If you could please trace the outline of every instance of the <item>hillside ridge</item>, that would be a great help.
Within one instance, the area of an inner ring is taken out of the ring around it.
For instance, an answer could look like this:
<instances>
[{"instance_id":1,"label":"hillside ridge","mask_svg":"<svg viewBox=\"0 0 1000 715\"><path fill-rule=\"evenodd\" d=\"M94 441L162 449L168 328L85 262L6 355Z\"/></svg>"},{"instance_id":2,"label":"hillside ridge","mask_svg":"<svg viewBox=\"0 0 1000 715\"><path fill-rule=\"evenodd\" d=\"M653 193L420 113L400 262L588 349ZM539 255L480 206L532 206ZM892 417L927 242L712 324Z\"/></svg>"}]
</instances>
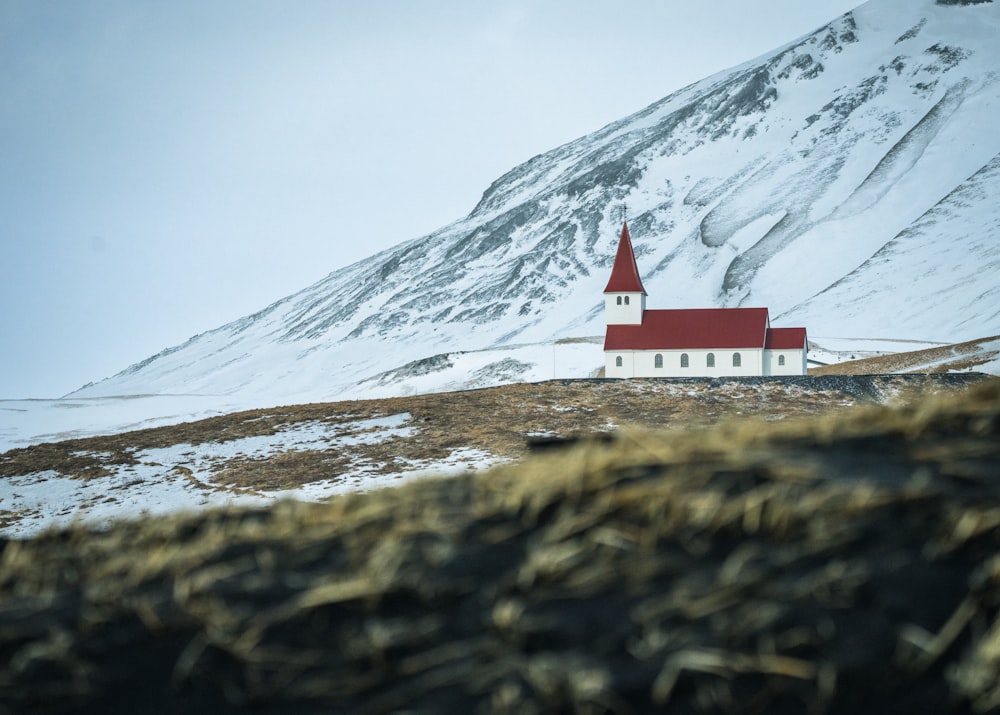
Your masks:
<instances>
[{"instance_id":1,"label":"hillside ridge","mask_svg":"<svg viewBox=\"0 0 1000 715\"><path fill-rule=\"evenodd\" d=\"M0 541L0 707L14 711L130 713L246 712L555 712L854 713L988 713L1000 708L996 676L1000 662L1000 381L992 378L958 394L929 396L908 405L851 409L795 422L742 421L705 430L667 432L623 431L617 438L471 475L339 498L327 504L286 503L263 509L233 509L125 522L100 531L76 527L25 541Z\"/></svg>"},{"instance_id":2,"label":"hillside ridge","mask_svg":"<svg viewBox=\"0 0 1000 715\"><path fill-rule=\"evenodd\" d=\"M395 486L420 477L482 470L492 465L525 457L532 442L566 440L633 427L682 429L755 418L781 421L963 389L986 378L978 374L941 374L613 380L558 380L404 397L285 406L230 413L191 422L108 435L37 444L0 454L0 534L28 536L46 527L69 524L77 520L106 524L116 519L210 507L223 504L268 504L284 498L324 500L351 492Z\"/></svg>"}]
</instances>

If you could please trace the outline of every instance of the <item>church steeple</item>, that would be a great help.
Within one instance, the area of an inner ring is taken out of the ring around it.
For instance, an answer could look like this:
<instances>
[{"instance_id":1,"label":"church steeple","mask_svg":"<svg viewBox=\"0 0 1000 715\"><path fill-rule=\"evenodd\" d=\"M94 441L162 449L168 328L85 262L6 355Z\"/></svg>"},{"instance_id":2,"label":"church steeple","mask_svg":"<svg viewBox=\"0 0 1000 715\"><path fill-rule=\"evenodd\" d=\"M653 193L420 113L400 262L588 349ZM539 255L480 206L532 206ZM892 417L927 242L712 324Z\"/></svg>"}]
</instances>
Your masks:
<instances>
[{"instance_id":1,"label":"church steeple","mask_svg":"<svg viewBox=\"0 0 1000 715\"><path fill-rule=\"evenodd\" d=\"M611 275L604 291L606 325L641 325L643 321L646 293L641 281L630 238L627 222L623 222L623 226Z\"/></svg>"},{"instance_id":2,"label":"church steeple","mask_svg":"<svg viewBox=\"0 0 1000 715\"><path fill-rule=\"evenodd\" d=\"M614 263L609 281L603 293L640 293L646 296L646 292L642 284L633 250L627 222L623 222L623 226Z\"/></svg>"}]
</instances>

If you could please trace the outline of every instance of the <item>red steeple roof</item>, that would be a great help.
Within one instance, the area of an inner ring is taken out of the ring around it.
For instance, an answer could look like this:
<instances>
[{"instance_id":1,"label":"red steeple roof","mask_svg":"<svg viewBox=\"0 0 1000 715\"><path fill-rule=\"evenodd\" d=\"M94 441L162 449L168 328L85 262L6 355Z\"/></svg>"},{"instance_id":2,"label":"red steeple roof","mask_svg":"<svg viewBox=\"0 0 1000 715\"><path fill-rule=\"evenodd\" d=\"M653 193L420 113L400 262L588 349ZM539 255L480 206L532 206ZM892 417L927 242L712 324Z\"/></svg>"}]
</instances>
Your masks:
<instances>
[{"instance_id":1,"label":"red steeple roof","mask_svg":"<svg viewBox=\"0 0 1000 715\"><path fill-rule=\"evenodd\" d=\"M628 229L627 222L624 222L615 260L609 281L603 293L639 293L646 294L640 278L638 269L634 254Z\"/></svg>"}]
</instances>

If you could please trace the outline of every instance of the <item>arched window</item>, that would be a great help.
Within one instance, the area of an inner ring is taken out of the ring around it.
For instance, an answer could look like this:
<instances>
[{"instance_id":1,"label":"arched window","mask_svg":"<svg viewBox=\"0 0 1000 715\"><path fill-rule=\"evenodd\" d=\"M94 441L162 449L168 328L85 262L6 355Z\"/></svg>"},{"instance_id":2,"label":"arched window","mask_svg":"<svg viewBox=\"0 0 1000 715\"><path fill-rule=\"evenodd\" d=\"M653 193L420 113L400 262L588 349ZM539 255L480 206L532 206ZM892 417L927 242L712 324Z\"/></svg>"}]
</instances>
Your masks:
<instances>
[{"instance_id":1,"label":"arched window","mask_svg":"<svg viewBox=\"0 0 1000 715\"><path fill-rule=\"evenodd\" d=\"M623 297L619 296L617 298L617 303L618 305L622 305L622 298Z\"/></svg>"},{"instance_id":2,"label":"arched window","mask_svg":"<svg viewBox=\"0 0 1000 715\"><path fill-rule=\"evenodd\" d=\"M629 296L626 296L625 295L624 300L625 305L629 305Z\"/></svg>"},{"instance_id":3,"label":"arched window","mask_svg":"<svg viewBox=\"0 0 1000 715\"><path fill-rule=\"evenodd\" d=\"M622 367L623 365L623 360L621 356L617 356L616 359L616 367Z\"/></svg>"},{"instance_id":4,"label":"arched window","mask_svg":"<svg viewBox=\"0 0 1000 715\"><path fill-rule=\"evenodd\" d=\"M715 358L714 353L708 353L706 361L707 367L715 367Z\"/></svg>"},{"instance_id":5,"label":"arched window","mask_svg":"<svg viewBox=\"0 0 1000 715\"><path fill-rule=\"evenodd\" d=\"M737 352L733 354L732 363L734 367L741 367L741 354Z\"/></svg>"},{"instance_id":6,"label":"arched window","mask_svg":"<svg viewBox=\"0 0 1000 715\"><path fill-rule=\"evenodd\" d=\"M680 357L680 367L685 368L689 368L689 357L687 353L682 353Z\"/></svg>"},{"instance_id":7,"label":"arched window","mask_svg":"<svg viewBox=\"0 0 1000 715\"><path fill-rule=\"evenodd\" d=\"M778 360L778 365L780 366L784 366L785 364L785 356L783 355L779 355Z\"/></svg>"},{"instance_id":8,"label":"arched window","mask_svg":"<svg viewBox=\"0 0 1000 715\"><path fill-rule=\"evenodd\" d=\"M654 368L663 368L663 354L656 354L654 358Z\"/></svg>"}]
</instances>

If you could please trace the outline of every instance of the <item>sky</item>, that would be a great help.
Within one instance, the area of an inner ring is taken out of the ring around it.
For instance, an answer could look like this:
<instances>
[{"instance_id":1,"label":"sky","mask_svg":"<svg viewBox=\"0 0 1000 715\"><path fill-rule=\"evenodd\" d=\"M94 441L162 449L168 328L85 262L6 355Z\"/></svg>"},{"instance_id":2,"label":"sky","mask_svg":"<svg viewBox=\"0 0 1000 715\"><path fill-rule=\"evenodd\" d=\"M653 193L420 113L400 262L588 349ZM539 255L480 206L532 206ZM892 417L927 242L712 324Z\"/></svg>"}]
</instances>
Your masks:
<instances>
[{"instance_id":1,"label":"sky","mask_svg":"<svg viewBox=\"0 0 1000 715\"><path fill-rule=\"evenodd\" d=\"M697 80L789 43L862 3L856 0L626 0L612 4L588 0L371 0L362 3L337 0L0 0L0 398L57 398L203 332L258 310L384 248L426 234L469 213L492 180L532 157L603 127Z\"/></svg>"}]
</instances>

